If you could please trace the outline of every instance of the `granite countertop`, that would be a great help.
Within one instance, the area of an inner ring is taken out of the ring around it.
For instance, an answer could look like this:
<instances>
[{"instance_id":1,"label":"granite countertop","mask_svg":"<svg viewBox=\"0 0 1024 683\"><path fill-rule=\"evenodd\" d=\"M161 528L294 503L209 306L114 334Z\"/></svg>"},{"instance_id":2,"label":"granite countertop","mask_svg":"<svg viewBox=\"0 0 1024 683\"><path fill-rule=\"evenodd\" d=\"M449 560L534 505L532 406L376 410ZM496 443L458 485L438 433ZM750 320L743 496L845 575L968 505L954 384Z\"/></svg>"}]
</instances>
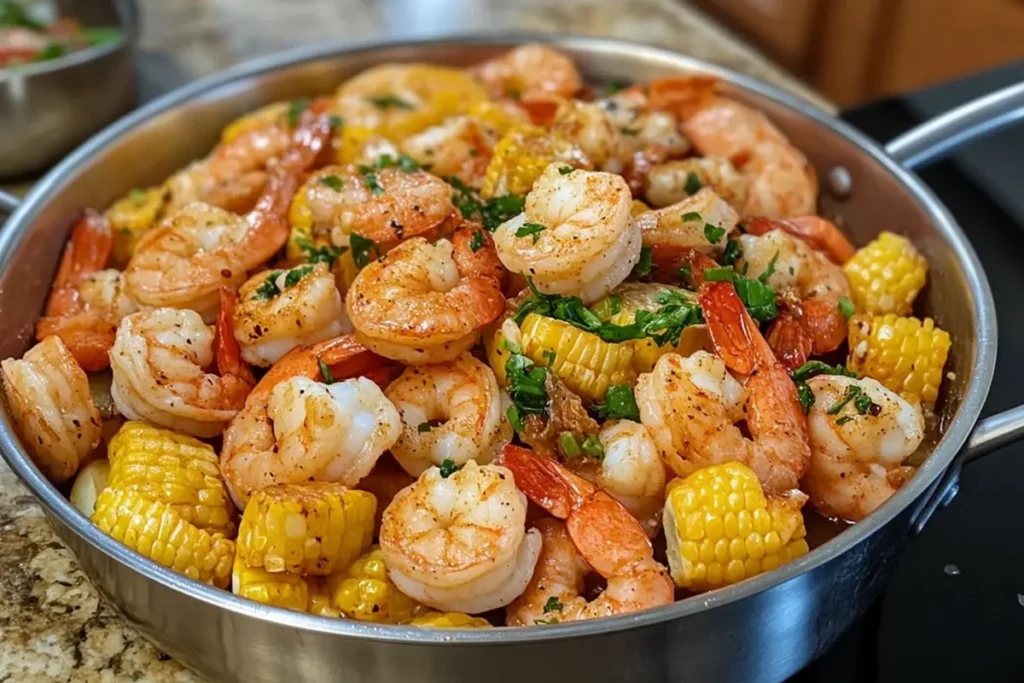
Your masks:
<instances>
[{"instance_id":1,"label":"granite countertop","mask_svg":"<svg viewBox=\"0 0 1024 683\"><path fill-rule=\"evenodd\" d=\"M412 0L140 0L143 23L139 61L140 94L144 99L243 60L311 42L392 35L407 36L453 32L509 30L597 35L636 40L669 48L743 71L791 90L830 110L834 107L698 11L677 0L440 0L428 4ZM154 648L138 634L96 593L73 557L56 538L35 501L7 467L0 462L0 681L24 683L136 681L190 683L203 680Z\"/></svg>"}]
</instances>

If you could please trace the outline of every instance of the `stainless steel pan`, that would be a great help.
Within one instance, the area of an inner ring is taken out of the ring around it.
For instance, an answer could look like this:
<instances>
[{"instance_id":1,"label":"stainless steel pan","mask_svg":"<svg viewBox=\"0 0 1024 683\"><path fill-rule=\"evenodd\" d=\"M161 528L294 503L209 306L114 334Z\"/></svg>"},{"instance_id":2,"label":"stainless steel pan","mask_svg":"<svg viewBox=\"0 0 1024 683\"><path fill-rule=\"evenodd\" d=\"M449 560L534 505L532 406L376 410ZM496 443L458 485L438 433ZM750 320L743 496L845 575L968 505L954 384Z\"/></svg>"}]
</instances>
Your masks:
<instances>
[{"instance_id":1,"label":"stainless steel pan","mask_svg":"<svg viewBox=\"0 0 1024 683\"><path fill-rule=\"evenodd\" d=\"M925 443L931 452L911 482L876 513L789 565L746 582L649 612L612 619L528 629L461 631L431 631L324 619L262 606L193 582L142 558L99 532L35 469L4 416L0 428L0 447L6 460L41 501L61 538L70 546L91 578L150 640L188 665L218 681L380 681L479 682L616 681L781 680L823 653L877 595L904 542L953 491L961 464L1024 434L1024 408L977 422L993 374L997 325L988 284L972 249L950 214L908 168L987 130L1024 115L1024 85L999 93L919 128L882 149L838 120L772 87L719 67L651 47L591 38L518 36L498 38L463 38L307 48L254 63L179 90L130 115L89 141L45 177L17 208L0 237L0 314L6 333L0 341L0 357L20 355L29 343L72 217L84 206L104 206L133 187L155 183L208 150L227 121L267 102L330 91L344 78L381 61L418 60L462 65L477 62L525 40L550 40L572 55L589 78L643 80L668 74L698 72L718 76L735 97L764 111L812 161L823 180L822 213L842 222L854 242L864 244L883 227L909 236L932 264L929 283L919 303L954 338L948 369L954 373L939 402L939 422Z\"/></svg>"}]
</instances>

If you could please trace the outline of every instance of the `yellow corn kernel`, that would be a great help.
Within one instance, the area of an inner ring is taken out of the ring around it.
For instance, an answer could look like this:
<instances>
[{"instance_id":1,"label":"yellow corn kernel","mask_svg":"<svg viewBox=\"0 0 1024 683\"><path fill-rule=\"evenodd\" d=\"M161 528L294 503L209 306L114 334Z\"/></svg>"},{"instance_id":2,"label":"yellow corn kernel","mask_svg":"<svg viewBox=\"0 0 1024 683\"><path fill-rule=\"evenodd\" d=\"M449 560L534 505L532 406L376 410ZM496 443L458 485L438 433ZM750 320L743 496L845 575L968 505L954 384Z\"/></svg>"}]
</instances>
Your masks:
<instances>
[{"instance_id":1,"label":"yellow corn kernel","mask_svg":"<svg viewBox=\"0 0 1024 683\"><path fill-rule=\"evenodd\" d=\"M594 400L602 400L610 384L632 384L636 377L633 362L633 346L626 343L610 343L593 334L580 329L566 322L532 313L523 320L521 328L523 353L539 366L547 367L573 391L581 396Z\"/></svg>"},{"instance_id":2,"label":"yellow corn kernel","mask_svg":"<svg viewBox=\"0 0 1024 683\"><path fill-rule=\"evenodd\" d=\"M487 360L495 375L499 385L503 387L507 386L506 364L511 353L510 346L515 347L521 344L522 338L521 332L519 327L512 318L513 310L508 310L503 317L494 322L484 331L483 338Z\"/></svg>"},{"instance_id":3,"label":"yellow corn kernel","mask_svg":"<svg viewBox=\"0 0 1024 683\"><path fill-rule=\"evenodd\" d=\"M889 314L906 315L911 314L913 301L926 283L928 263L907 239L889 232L882 232L879 237L857 251L844 267L851 289L852 297L857 311L873 315Z\"/></svg>"},{"instance_id":4,"label":"yellow corn kernel","mask_svg":"<svg viewBox=\"0 0 1024 683\"><path fill-rule=\"evenodd\" d=\"M468 109L468 116L480 122L498 136L503 136L515 126L529 123L527 115L517 104L488 101L482 101L475 104Z\"/></svg>"},{"instance_id":5,"label":"yellow corn kernel","mask_svg":"<svg viewBox=\"0 0 1024 683\"><path fill-rule=\"evenodd\" d=\"M234 120L223 129L221 136L221 143L230 143L245 133L254 129L279 123L284 124L287 120L288 112L291 106L291 102L277 102L263 107Z\"/></svg>"},{"instance_id":6,"label":"yellow corn kernel","mask_svg":"<svg viewBox=\"0 0 1024 683\"><path fill-rule=\"evenodd\" d=\"M409 625L428 628L489 628L493 626L486 620L480 617L475 617L464 613L454 612L443 613L439 612L429 612L413 619Z\"/></svg>"},{"instance_id":7,"label":"yellow corn kernel","mask_svg":"<svg viewBox=\"0 0 1024 683\"><path fill-rule=\"evenodd\" d=\"M289 572L299 574L328 575L338 567L347 566L369 546L372 538L376 499L368 492L349 489L339 484L322 482L313 482L302 484L279 484L259 490L248 502L239 528L238 555L249 567L263 568L270 572Z\"/></svg>"},{"instance_id":8,"label":"yellow corn kernel","mask_svg":"<svg viewBox=\"0 0 1024 683\"><path fill-rule=\"evenodd\" d=\"M107 487L99 497L91 519L101 530L128 547L153 561L196 580L224 588L230 583L236 544L219 533L212 534L190 524L171 506L147 499L137 491Z\"/></svg>"},{"instance_id":9,"label":"yellow corn kernel","mask_svg":"<svg viewBox=\"0 0 1024 683\"><path fill-rule=\"evenodd\" d=\"M919 403L926 408L933 407L938 395L951 342L950 335L936 326L931 318L920 319L889 314L882 316L855 315L849 320L849 353L846 367L859 375L872 378L908 400Z\"/></svg>"},{"instance_id":10,"label":"yellow corn kernel","mask_svg":"<svg viewBox=\"0 0 1024 683\"><path fill-rule=\"evenodd\" d=\"M663 516L671 575L678 586L696 591L708 590L734 583L782 565L809 551L801 508L808 498L797 490L786 497L766 499L758 479L751 469L735 461L700 469L684 479L677 479L670 483Z\"/></svg>"},{"instance_id":11,"label":"yellow corn kernel","mask_svg":"<svg viewBox=\"0 0 1024 683\"><path fill-rule=\"evenodd\" d=\"M201 529L233 538L236 527L235 507L230 498L220 473L218 457L212 447L196 439L138 421L129 421L123 425L109 443L108 456L110 464L109 486L120 489L136 491L147 499L169 505L186 521Z\"/></svg>"},{"instance_id":12,"label":"yellow corn kernel","mask_svg":"<svg viewBox=\"0 0 1024 683\"><path fill-rule=\"evenodd\" d=\"M683 329L678 345L673 346L669 345L659 346L650 338L639 339L624 343L633 347L633 366L638 374L651 372L658 359L665 354L672 352L688 356L700 349L711 350L710 339L705 325L693 325ZM609 322L619 325L628 325L634 322L635 315L638 310L656 311L660 306L656 299L658 294L667 290L675 292L696 303L696 295L692 292L663 284L634 282L621 285L607 298L616 297L620 300L621 310L610 317ZM597 309L602 307L604 300L594 304L592 308Z\"/></svg>"},{"instance_id":13,"label":"yellow corn kernel","mask_svg":"<svg viewBox=\"0 0 1024 683\"><path fill-rule=\"evenodd\" d=\"M315 576L306 578L309 590L309 602L306 610L311 614L318 616L333 618L340 618L344 615L332 603L331 594L328 588L327 581L327 577L320 577Z\"/></svg>"},{"instance_id":14,"label":"yellow corn kernel","mask_svg":"<svg viewBox=\"0 0 1024 683\"><path fill-rule=\"evenodd\" d=\"M335 150L335 157L338 164L353 164L367 161L367 157L373 146L380 142L386 140L379 136L375 129L369 127L356 125L343 125L335 134L333 143Z\"/></svg>"},{"instance_id":15,"label":"yellow corn kernel","mask_svg":"<svg viewBox=\"0 0 1024 683\"><path fill-rule=\"evenodd\" d=\"M164 187L154 187L143 190L133 190L126 196L117 201L106 211L105 216L109 223L112 231L113 243L111 254L111 266L124 269L130 259L138 242L144 234L154 226L161 216L167 200L167 193Z\"/></svg>"},{"instance_id":16,"label":"yellow corn kernel","mask_svg":"<svg viewBox=\"0 0 1024 683\"><path fill-rule=\"evenodd\" d=\"M558 134L535 125L520 125L509 130L496 145L491 160L487 166L481 192L481 197L488 198L509 194L525 195L531 190L535 182L550 163L560 161L570 164L577 160L578 150L572 142Z\"/></svg>"},{"instance_id":17,"label":"yellow corn kernel","mask_svg":"<svg viewBox=\"0 0 1024 683\"><path fill-rule=\"evenodd\" d=\"M232 574L232 590L236 595L264 604L305 612L309 603L309 588L307 580L302 576L286 573L271 573L259 568L248 567L236 556Z\"/></svg>"},{"instance_id":18,"label":"yellow corn kernel","mask_svg":"<svg viewBox=\"0 0 1024 683\"><path fill-rule=\"evenodd\" d=\"M652 209L642 201L637 199L633 199L631 207L631 216L635 217Z\"/></svg>"},{"instance_id":19,"label":"yellow corn kernel","mask_svg":"<svg viewBox=\"0 0 1024 683\"><path fill-rule=\"evenodd\" d=\"M327 586L331 596L331 603L346 617L362 621L395 624L407 623L413 618L417 603L398 590L388 577L384 556L381 550L375 547L352 563L344 574L336 573L327 578Z\"/></svg>"}]
</instances>

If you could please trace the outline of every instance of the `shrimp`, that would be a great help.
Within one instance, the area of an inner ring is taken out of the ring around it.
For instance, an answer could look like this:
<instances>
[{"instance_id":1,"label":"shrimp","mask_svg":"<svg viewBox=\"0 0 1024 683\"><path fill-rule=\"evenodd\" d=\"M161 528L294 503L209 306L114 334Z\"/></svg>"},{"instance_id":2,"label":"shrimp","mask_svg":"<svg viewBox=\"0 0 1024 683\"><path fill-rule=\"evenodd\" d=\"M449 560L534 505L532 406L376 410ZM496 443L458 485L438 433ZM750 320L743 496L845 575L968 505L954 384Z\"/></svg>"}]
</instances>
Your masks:
<instances>
[{"instance_id":1,"label":"shrimp","mask_svg":"<svg viewBox=\"0 0 1024 683\"><path fill-rule=\"evenodd\" d=\"M125 272L125 280L129 294L142 305L158 307L190 308L202 314L207 322L215 319L221 286L236 289L244 280L247 272L273 257L287 241L289 233L288 209L301 175L315 160L327 143L331 128L326 116L315 117L307 111L293 134L291 146L271 170L262 196L245 218L201 202L192 203L166 218L140 240Z\"/></svg>"},{"instance_id":2,"label":"shrimp","mask_svg":"<svg viewBox=\"0 0 1024 683\"><path fill-rule=\"evenodd\" d=\"M627 420L606 422L597 435L604 452L604 457L596 462L587 457L575 472L598 485L627 508L641 523L650 536L655 536L659 527L664 498L666 481L665 467L657 446L643 425Z\"/></svg>"},{"instance_id":3,"label":"shrimp","mask_svg":"<svg viewBox=\"0 0 1024 683\"><path fill-rule=\"evenodd\" d=\"M739 210L746 206L749 181L747 177L739 173L728 158L710 156L665 162L650 168L645 178L644 195L647 201L654 207L663 207L683 201L692 194L694 188L708 187L733 208Z\"/></svg>"},{"instance_id":4,"label":"shrimp","mask_svg":"<svg viewBox=\"0 0 1024 683\"><path fill-rule=\"evenodd\" d=\"M633 150L627 144L624 136L598 104L573 100L565 100L559 104L551 125L553 131L561 134L574 143L594 165L598 169L612 173L621 173Z\"/></svg>"},{"instance_id":5,"label":"shrimp","mask_svg":"<svg viewBox=\"0 0 1024 683\"><path fill-rule=\"evenodd\" d=\"M501 315L506 305L499 281L488 273L462 272L457 267L452 243L443 238L433 245L418 237L405 241L359 272L346 295L346 307L358 339L369 348L383 356L409 364L435 363L453 360L472 347L479 338L482 328Z\"/></svg>"},{"instance_id":6,"label":"shrimp","mask_svg":"<svg viewBox=\"0 0 1024 683\"><path fill-rule=\"evenodd\" d=\"M528 587L506 611L506 624L516 626L606 617L635 612L670 604L674 599L674 586L667 569L655 559L650 541L642 527L621 504L600 488L572 473L552 459L536 455L521 447L507 446L501 459L515 476L518 487L532 500L560 520L541 520L537 525L543 541L541 556ZM592 569L607 580L607 586L598 598L589 602L581 595L584 577Z\"/></svg>"},{"instance_id":7,"label":"shrimp","mask_svg":"<svg viewBox=\"0 0 1024 683\"><path fill-rule=\"evenodd\" d=\"M5 359L0 365L3 386L10 412L24 447L28 450L34 462L52 482L59 483L67 480L77 472L80 464L100 442L102 425L100 413L92 398L87 376L59 336L48 336L27 351L22 359Z\"/></svg>"},{"instance_id":8,"label":"shrimp","mask_svg":"<svg viewBox=\"0 0 1024 683\"><path fill-rule=\"evenodd\" d=\"M597 102L613 125L623 134L625 143L635 151L657 148L659 160L681 157L690 151L690 143L680 132L678 118L673 113L651 109L649 99L640 88L627 88Z\"/></svg>"},{"instance_id":9,"label":"shrimp","mask_svg":"<svg viewBox=\"0 0 1024 683\"><path fill-rule=\"evenodd\" d=\"M814 213L818 195L818 184L814 170L806 158L769 120L763 113L730 98L716 94L714 79L699 76L668 78L650 84L654 108L664 108L677 114L682 121L682 130L700 155L727 158L748 180L746 203L737 208L742 215L765 215L773 217L789 217Z\"/></svg>"},{"instance_id":10,"label":"shrimp","mask_svg":"<svg viewBox=\"0 0 1024 683\"><path fill-rule=\"evenodd\" d=\"M854 254L856 249L848 239L836 225L823 217L813 216L801 216L788 219L775 219L757 216L744 217L743 223L746 233L754 235L762 235L776 229L781 230L801 239L811 247L826 254L833 263L843 266Z\"/></svg>"},{"instance_id":11,"label":"shrimp","mask_svg":"<svg viewBox=\"0 0 1024 683\"><path fill-rule=\"evenodd\" d=\"M386 390L386 395L400 412L403 425L402 435L390 450L395 458L410 475L418 476L432 465L440 465L447 459L460 466L470 459L485 465L512 437L512 428L505 416L506 408L496 378L490 367L470 355L466 354L448 363L408 367Z\"/></svg>"},{"instance_id":12,"label":"shrimp","mask_svg":"<svg viewBox=\"0 0 1024 683\"><path fill-rule=\"evenodd\" d=\"M122 321L110 352L112 376L111 394L119 412L131 420L145 420L173 430L201 438L211 438L220 434L228 422L237 414L254 383L251 371L241 360L238 346L233 336L231 324L235 296L225 289L222 293L222 311L215 330L204 324L199 315L192 310L164 308L132 314ZM204 369L215 361L220 375L207 373Z\"/></svg>"},{"instance_id":13,"label":"shrimp","mask_svg":"<svg viewBox=\"0 0 1024 683\"><path fill-rule=\"evenodd\" d=\"M482 185L486 169L498 140L493 130L477 120L466 116L458 116L405 139L401 145L402 151L423 166L429 166L431 174L438 177L454 176L469 186L478 187Z\"/></svg>"},{"instance_id":14,"label":"shrimp","mask_svg":"<svg viewBox=\"0 0 1024 683\"><path fill-rule=\"evenodd\" d=\"M811 450L810 467L801 481L801 487L810 497L812 504L824 515L854 522L862 520L888 500L916 471L914 467L903 465L904 461L917 450L924 437L924 417L919 408L872 379L821 375L806 382L815 396L808 418Z\"/></svg>"},{"instance_id":15,"label":"shrimp","mask_svg":"<svg viewBox=\"0 0 1024 683\"><path fill-rule=\"evenodd\" d=\"M679 476L687 476L700 467L739 460L753 469L767 490L777 494L797 487L799 478L806 471L810 457L806 422L794 383L762 337L730 283L712 282L701 286L701 304L717 356L700 350L686 359L674 353L660 357L651 373L641 376L635 390L641 418L671 469ZM744 417L751 438L745 437L735 423ZM728 373L727 368L747 377L743 386Z\"/></svg>"},{"instance_id":16,"label":"shrimp","mask_svg":"<svg viewBox=\"0 0 1024 683\"><path fill-rule=\"evenodd\" d=\"M100 215L87 211L72 227L70 238L65 248L44 313L36 327L36 339L41 340L51 335L59 336L78 364L86 371L100 371L109 365L108 350L113 344L118 320L112 320L90 306L82 291L84 284L105 266L113 245L113 238L109 223Z\"/></svg>"},{"instance_id":17,"label":"shrimp","mask_svg":"<svg viewBox=\"0 0 1024 683\"><path fill-rule=\"evenodd\" d=\"M839 307L840 298L850 295L850 285L842 268L829 260L824 253L814 250L802 240L783 230L775 229L761 235L747 234L739 237L743 255L737 266L745 269L748 277L760 277L773 267L767 281L783 298L787 309L773 325L769 332L769 343L788 369L794 369L805 363L809 354L819 355L834 351L846 338L848 330L846 319Z\"/></svg>"},{"instance_id":18,"label":"shrimp","mask_svg":"<svg viewBox=\"0 0 1024 683\"><path fill-rule=\"evenodd\" d=\"M441 179L423 170L404 170L399 167L389 167L358 173L353 167L329 166L311 175L299 191L292 208L293 222L308 222L313 238L328 236L335 247L349 247L352 232L379 245L395 244L402 239L438 230L456 211L452 201L452 188ZM297 211L303 216L296 221Z\"/></svg>"},{"instance_id":19,"label":"shrimp","mask_svg":"<svg viewBox=\"0 0 1024 683\"><path fill-rule=\"evenodd\" d=\"M436 467L428 468L414 484L398 493L384 512L380 532L380 547L384 555L390 578L401 591L419 602L440 610L479 613L506 606L524 591L534 571L541 545L540 532L525 529L527 499L517 488L513 474L505 467L482 465L470 460L458 471L446 476Z\"/></svg>"},{"instance_id":20,"label":"shrimp","mask_svg":"<svg viewBox=\"0 0 1024 683\"><path fill-rule=\"evenodd\" d=\"M236 504L241 510L254 491L278 483L299 483L312 480L340 482L353 487L369 473L380 456L395 443L401 431L401 417L374 380L386 378L379 373L389 371L387 362L364 348L350 334L331 340L293 349L270 369L248 396L243 407L224 432L220 464L225 481Z\"/></svg>"},{"instance_id":21,"label":"shrimp","mask_svg":"<svg viewBox=\"0 0 1024 683\"><path fill-rule=\"evenodd\" d=\"M259 273L243 284L239 292L240 301L233 316L233 335L240 345L242 358L252 365L267 367L275 363L292 348L329 339L351 331L333 275L325 262L283 270L272 270Z\"/></svg>"},{"instance_id":22,"label":"shrimp","mask_svg":"<svg viewBox=\"0 0 1024 683\"><path fill-rule=\"evenodd\" d=\"M493 234L499 258L510 271L532 276L535 285L541 292L580 296L586 304L598 300L624 281L640 257L641 241L640 229L630 215L632 201L629 187L622 177L607 173L576 170L564 175L562 164L554 163L547 167L527 196L523 213L499 226Z\"/></svg>"},{"instance_id":23,"label":"shrimp","mask_svg":"<svg viewBox=\"0 0 1024 683\"><path fill-rule=\"evenodd\" d=\"M583 81L571 58L556 49L540 44L532 43L519 46L499 56L484 62L472 68L469 72L482 83L494 99L509 97L522 100L543 99L553 96L572 98L583 86Z\"/></svg>"},{"instance_id":24,"label":"shrimp","mask_svg":"<svg viewBox=\"0 0 1024 683\"><path fill-rule=\"evenodd\" d=\"M734 230L739 221L739 216L733 208L710 188L705 188L675 204L642 213L635 218L640 228L644 246L673 252L683 249L692 249L712 256L719 255L724 251L726 241L722 236L712 241L707 226L711 225L728 233Z\"/></svg>"}]
</instances>

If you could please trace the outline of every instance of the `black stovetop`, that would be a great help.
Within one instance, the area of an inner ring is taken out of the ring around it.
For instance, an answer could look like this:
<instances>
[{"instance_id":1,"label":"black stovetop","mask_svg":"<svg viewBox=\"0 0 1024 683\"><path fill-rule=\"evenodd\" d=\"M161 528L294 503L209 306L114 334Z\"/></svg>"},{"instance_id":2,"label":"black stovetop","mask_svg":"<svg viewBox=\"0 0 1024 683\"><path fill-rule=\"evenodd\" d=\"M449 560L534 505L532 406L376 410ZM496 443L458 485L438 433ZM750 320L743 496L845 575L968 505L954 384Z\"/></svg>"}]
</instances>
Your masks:
<instances>
[{"instance_id":1,"label":"black stovetop","mask_svg":"<svg viewBox=\"0 0 1024 683\"><path fill-rule=\"evenodd\" d=\"M968 466L962 475L960 493L951 505L932 518L922 535L911 540L883 595L831 651L792 679L792 683L1024 681L1024 445L1008 446ZM985 268L995 299L999 330L997 371L983 414L993 414L1024 402L1024 318L1020 306L1024 293L1024 125L970 145L953 158L920 171L920 175L959 220ZM887 141L925 119L999 87L1024 80L1024 62L924 91L875 103L844 113L842 117L879 141Z\"/></svg>"}]
</instances>

